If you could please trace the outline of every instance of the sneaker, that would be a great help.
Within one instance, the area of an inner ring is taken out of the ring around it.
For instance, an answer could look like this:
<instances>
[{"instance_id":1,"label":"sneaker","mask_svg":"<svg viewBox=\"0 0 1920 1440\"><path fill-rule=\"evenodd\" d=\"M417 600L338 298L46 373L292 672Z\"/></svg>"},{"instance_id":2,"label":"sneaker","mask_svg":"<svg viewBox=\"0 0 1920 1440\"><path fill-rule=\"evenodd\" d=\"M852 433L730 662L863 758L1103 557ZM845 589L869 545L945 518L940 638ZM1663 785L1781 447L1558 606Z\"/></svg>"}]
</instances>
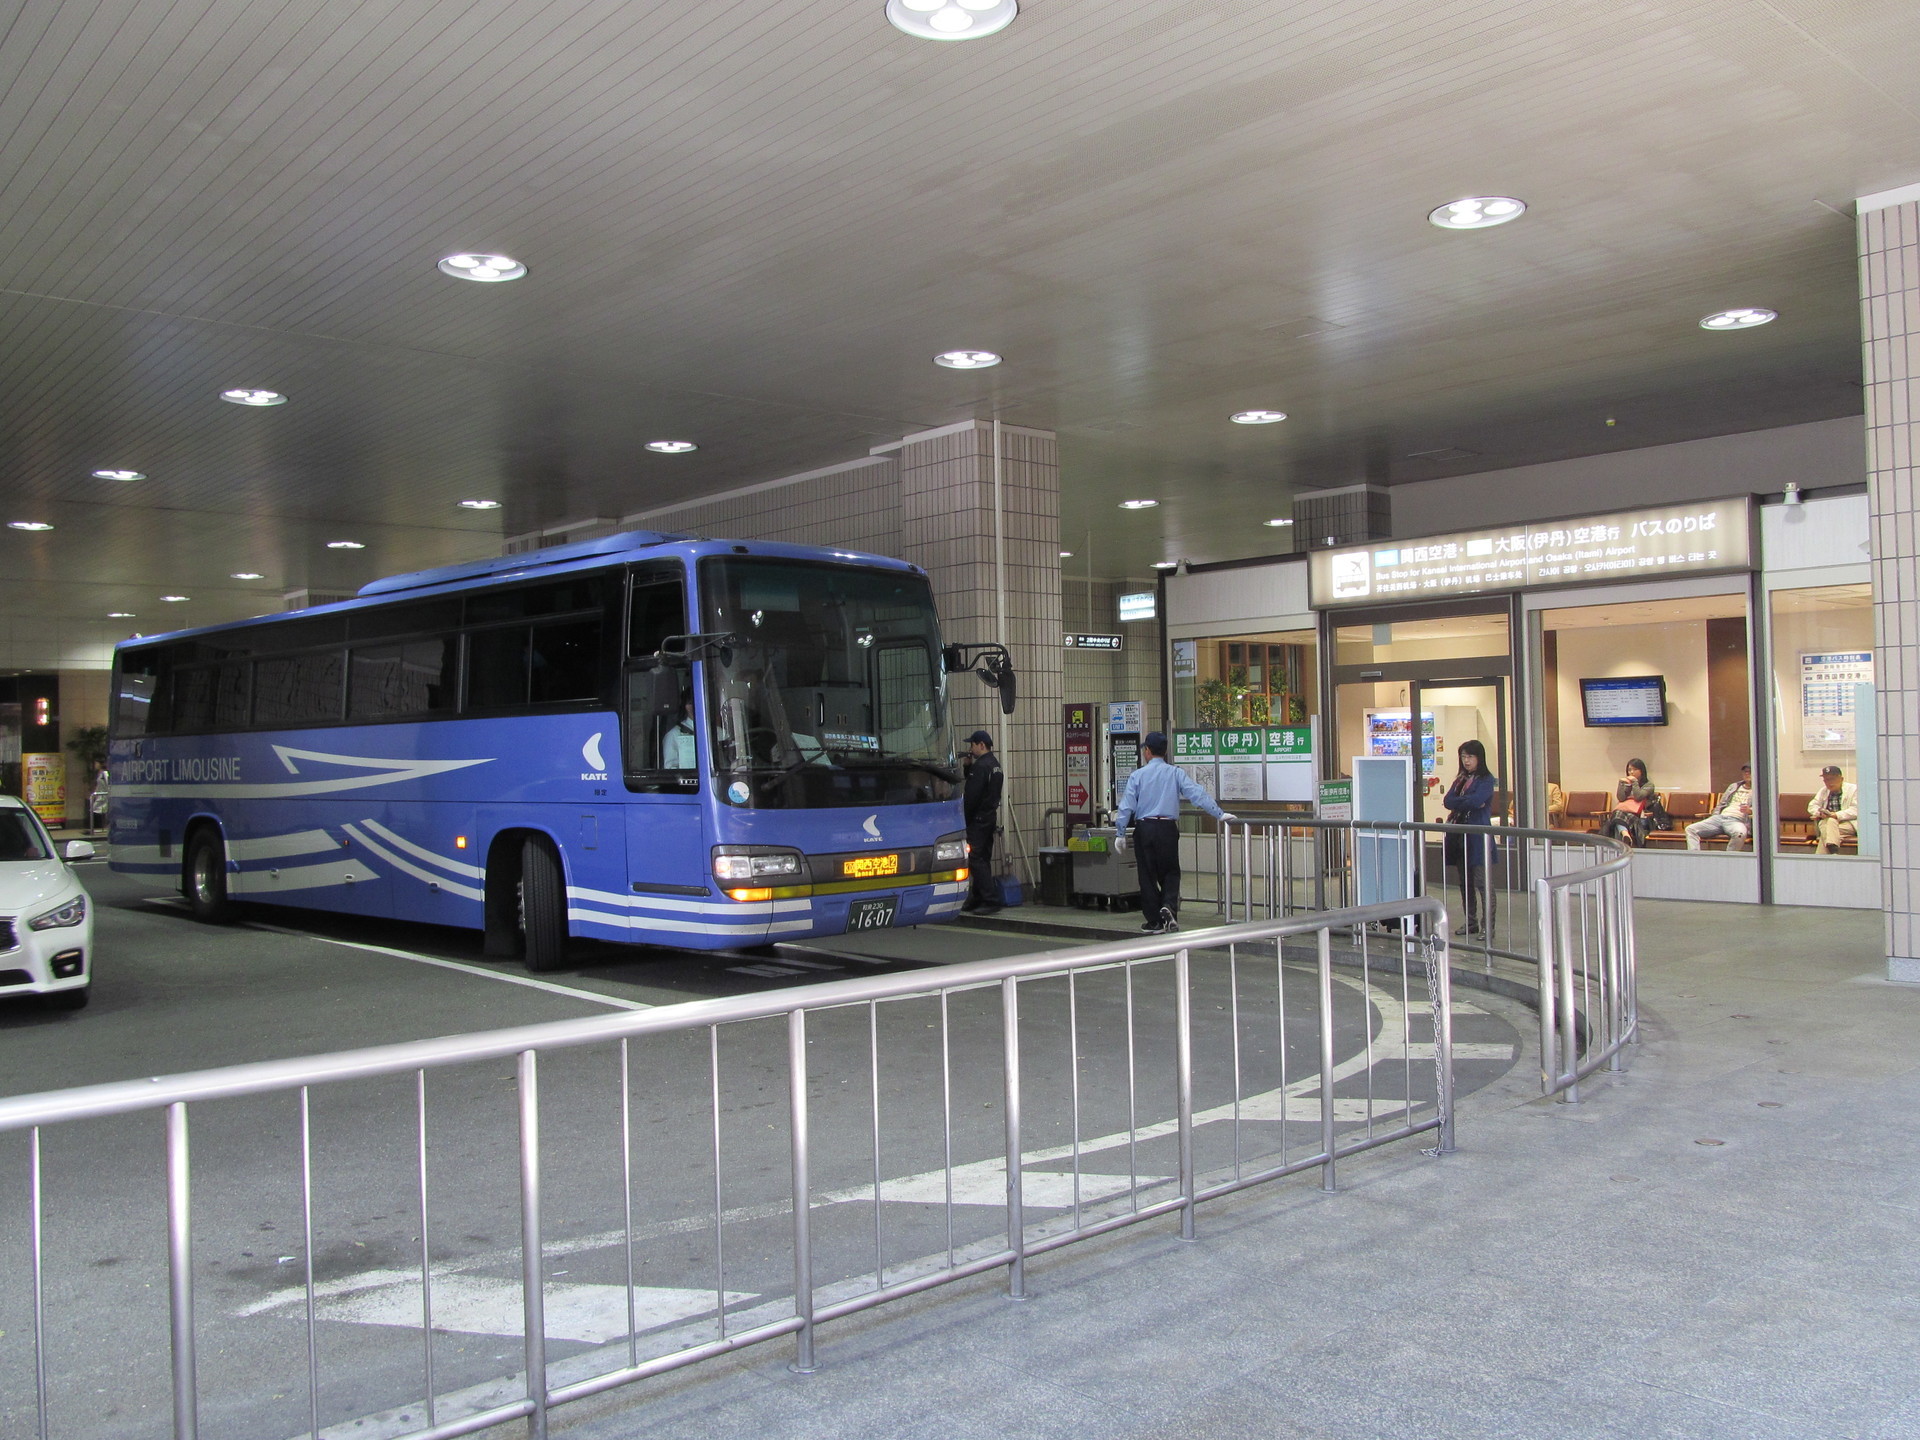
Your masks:
<instances>
[{"instance_id":1,"label":"sneaker","mask_svg":"<svg viewBox=\"0 0 1920 1440\"><path fill-rule=\"evenodd\" d=\"M1162 908L1158 933L1170 933L1178 931L1180 927L1174 914L1170 909Z\"/></svg>"},{"instance_id":2,"label":"sneaker","mask_svg":"<svg viewBox=\"0 0 1920 1440\"><path fill-rule=\"evenodd\" d=\"M1142 933L1150 935L1164 933L1165 926L1159 920L1149 920L1142 924L1139 928Z\"/></svg>"}]
</instances>

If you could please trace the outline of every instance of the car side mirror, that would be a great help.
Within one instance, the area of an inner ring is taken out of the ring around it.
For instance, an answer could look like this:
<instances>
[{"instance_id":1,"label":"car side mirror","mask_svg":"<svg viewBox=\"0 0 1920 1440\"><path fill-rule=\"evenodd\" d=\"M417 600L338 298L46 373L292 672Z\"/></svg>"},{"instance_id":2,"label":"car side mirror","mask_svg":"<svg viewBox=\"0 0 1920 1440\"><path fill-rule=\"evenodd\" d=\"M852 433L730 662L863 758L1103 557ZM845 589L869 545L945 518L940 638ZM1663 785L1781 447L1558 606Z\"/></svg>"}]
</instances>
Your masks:
<instances>
[{"instance_id":1,"label":"car side mirror","mask_svg":"<svg viewBox=\"0 0 1920 1440\"><path fill-rule=\"evenodd\" d=\"M74 840L67 842L64 851L64 858L69 862L96 858L97 851L94 845L84 840Z\"/></svg>"}]
</instances>

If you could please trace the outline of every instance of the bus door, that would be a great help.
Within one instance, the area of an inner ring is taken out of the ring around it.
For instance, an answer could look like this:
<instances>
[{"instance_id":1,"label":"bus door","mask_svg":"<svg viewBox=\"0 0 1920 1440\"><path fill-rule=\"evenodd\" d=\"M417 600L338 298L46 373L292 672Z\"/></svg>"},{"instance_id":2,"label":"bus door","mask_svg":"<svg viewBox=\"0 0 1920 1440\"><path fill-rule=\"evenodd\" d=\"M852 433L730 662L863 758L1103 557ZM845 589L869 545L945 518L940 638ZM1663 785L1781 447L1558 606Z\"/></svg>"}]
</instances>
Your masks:
<instances>
[{"instance_id":1,"label":"bus door","mask_svg":"<svg viewBox=\"0 0 1920 1440\"><path fill-rule=\"evenodd\" d=\"M684 572L679 562L657 562L632 568L627 655L621 680L628 882L636 929L687 918L690 899L710 897L712 881L701 799L704 744L691 666L665 663L658 656L665 638L689 633Z\"/></svg>"}]
</instances>

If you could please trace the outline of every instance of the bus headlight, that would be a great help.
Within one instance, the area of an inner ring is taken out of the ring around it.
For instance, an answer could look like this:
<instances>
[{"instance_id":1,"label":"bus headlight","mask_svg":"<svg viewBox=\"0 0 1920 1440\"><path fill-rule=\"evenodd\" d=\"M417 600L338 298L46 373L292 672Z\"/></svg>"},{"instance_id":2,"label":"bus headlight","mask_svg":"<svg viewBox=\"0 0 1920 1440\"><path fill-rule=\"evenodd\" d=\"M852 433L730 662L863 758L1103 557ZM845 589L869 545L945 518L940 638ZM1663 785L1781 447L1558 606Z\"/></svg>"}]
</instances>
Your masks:
<instances>
[{"instance_id":1,"label":"bus headlight","mask_svg":"<svg viewBox=\"0 0 1920 1440\"><path fill-rule=\"evenodd\" d=\"M715 846L712 862L713 875L722 882L740 882L772 877L798 877L803 873L804 857L796 850L771 847L739 846Z\"/></svg>"},{"instance_id":2,"label":"bus headlight","mask_svg":"<svg viewBox=\"0 0 1920 1440\"><path fill-rule=\"evenodd\" d=\"M934 847L934 861L936 868L964 863L968 856L968 845L964 835L952 835L938 840Z\"/></svg>"}]
</instances>

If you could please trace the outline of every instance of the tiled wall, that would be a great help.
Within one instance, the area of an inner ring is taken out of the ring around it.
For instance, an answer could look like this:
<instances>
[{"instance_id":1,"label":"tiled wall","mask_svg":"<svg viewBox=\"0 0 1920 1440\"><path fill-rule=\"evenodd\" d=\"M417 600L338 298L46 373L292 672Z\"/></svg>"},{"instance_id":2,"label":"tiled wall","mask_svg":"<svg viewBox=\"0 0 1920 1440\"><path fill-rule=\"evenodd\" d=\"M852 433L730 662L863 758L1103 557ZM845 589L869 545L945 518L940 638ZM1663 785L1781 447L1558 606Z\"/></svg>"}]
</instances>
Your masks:
<instances>
[{"instance_id":1,"label":"tiled wall","mask_svg":"<svg viewBox=\"0 0 1920 1440\"><path fill-rule=\"evenodd\" d=\"M1060 707L1063 699L1058 470L1054 437L1046 433L1007 426L1001 432L1000 536L1005 586L1005 638L1018 670L1019 704L1015 716L1003 716L991 692L969 677L956 677L953 719L958 736L982 727L995 734L1013 814L1001 817L1011 833L1017 823L1026 879L1033 882L1032 858L1041 842L1043 812L1061 800ZM1001 624L996 589L993 426L975 422L908 438L899 451L902 555L928 570L942 615L943 632L950 641L993 641Z\"/></svg>"},{"instance_id":2,"label":"tiled wall","mask_svg":"<svg viewBox=\"0 0 1920 1440\"><path fill-rule=\"evenodd\" d=\"M891 456L882 456L775 486L764 486L679 507L651 510L622 518L621 527L688 531L713 537L837 546L887 555L901 554L898 464Z\"/></svg>"},{"instance_id":3,"label":"tiled wall","mask_svg":"<svg viewBox=\"0 0 1920 1440\"><path fill-rule=\"evenodd\" d=\"M1861 214L1859 225L1872 562L1876 627L1883 841L1882 892L1886 915L1890 979L1920 981L1920 569L1920 545L1917 541L1916 437L1920 437L1920 201L1911 200Z\"/></svg>"},{"instance_id":4,"label":"tiled wall","mask_svg":"<svg viewBox=\"0 0 1920 1440\"><path fill-rule=\"evenodd\" d=\"M1148 729L1163 729L1157 622L1118 622L1118 595L1154 589L1154 580L1093 580L1091 606L1087 579L1068 576L1062 580L1063 631L1070 633L1122 634L1125 648L1118 653L1082 650L1063 650L1063 687L1067 701L1099 703L1114 700L1141 700L1145 702Z\"/></svg>"}]
</instances>

